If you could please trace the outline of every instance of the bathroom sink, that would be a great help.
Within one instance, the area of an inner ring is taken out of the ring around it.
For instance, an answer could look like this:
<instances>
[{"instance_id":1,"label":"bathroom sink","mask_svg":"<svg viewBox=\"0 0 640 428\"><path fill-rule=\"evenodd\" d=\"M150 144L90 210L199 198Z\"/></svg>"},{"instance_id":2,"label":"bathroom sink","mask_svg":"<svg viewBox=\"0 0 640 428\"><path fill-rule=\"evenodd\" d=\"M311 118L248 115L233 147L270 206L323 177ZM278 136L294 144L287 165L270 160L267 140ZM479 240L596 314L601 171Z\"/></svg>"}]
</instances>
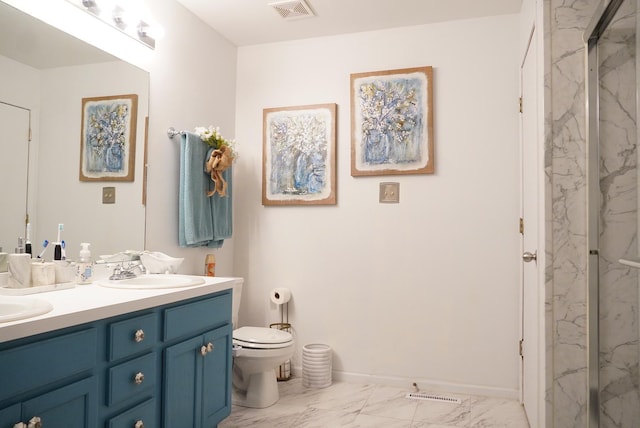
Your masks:
<instances>
[{"instance_id":1,"label":"bathroom sink","mask_svg":"<svg viewBox=\"0 0 640 428\"><path fill-rule=\"evenodd\" d=\"M47 313L51 311L53 307L50 303L40 299L14 296L0 296L0 322L6 322L29 318Z\"/></svg>"},{"instance_id":2,"label":"bathroom sink","mask_svg":"<svg viewBox=\"0 0 640 428\"><path fill-rule=\"evenodd\" d=\"M96 282L99 286L124 289L152 289L175 288L187 287L204 284L205 280L199 277L170 274L146 274L132 278L120 280L100 280Z\"/></svg>"}]
</instances>

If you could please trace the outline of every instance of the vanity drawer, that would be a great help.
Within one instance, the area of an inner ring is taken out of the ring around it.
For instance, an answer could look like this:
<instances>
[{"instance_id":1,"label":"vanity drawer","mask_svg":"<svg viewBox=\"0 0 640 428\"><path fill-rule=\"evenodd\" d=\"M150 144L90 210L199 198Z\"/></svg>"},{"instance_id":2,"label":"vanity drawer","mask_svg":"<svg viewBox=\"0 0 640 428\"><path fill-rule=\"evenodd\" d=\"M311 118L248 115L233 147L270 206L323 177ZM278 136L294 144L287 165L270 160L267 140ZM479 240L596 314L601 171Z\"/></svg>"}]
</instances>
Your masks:
<instances>
[{"instance_id":1,"label":"vanity drawer","mask_svg":"<svg viewBox=\"0 0 640 428\"><path fill-rule=\"evenodd\" d=\"M158 339L158 334L157 313L150 313L125 320L113 323L109 325L109 362L144 351L151 349L156 343Z\"/></svg>"},{"instance_id":2,"label":"vanity drawer","mask_svg":"<svg viewBox=\"0 0 640 428\"><path fill-rule=\"evenodd\" d=\"M28 391L35 388L93 368L96 364L97 350L97 332L95 328L85 330L60 336L5 350L0 352L0 377L1 381L0 396L0 401Z\"/></svg>"},{"instance_id":3,"label":"vanity drawer","mask_svg":"<svg viewBox=\"0 0 640 428\"><path fill-rule=\"evenodd\" d=\"M156 422L155 400L152 398L124 412L117 416L110 419L107 424L107 428L134 428L137 426L141 426L153 428L159 426Z\"/></svg>"},{"instance_id":4,"label":"vanity drawer","mask_svg":"<svg viewBox=\"0 0 640 428\"><path fill-rule=\"evenodd\" d=\"M156 353L151 353L118 365L109 369L108 374L107 405L111 405L130 398L155 386L156 382Z\"/></svg>"},{"instance_id":5,"label":"vanity drawer","mask_svg":"<svg viewBox=\"0 0 640 428\"><path fill-rule=\"evenodd\" d=\"M207 329L231 322L231 292L228 293L167 309L164 312L164 331L163 340L169 340L174 339Z\"/></svg>"}]
</instances>

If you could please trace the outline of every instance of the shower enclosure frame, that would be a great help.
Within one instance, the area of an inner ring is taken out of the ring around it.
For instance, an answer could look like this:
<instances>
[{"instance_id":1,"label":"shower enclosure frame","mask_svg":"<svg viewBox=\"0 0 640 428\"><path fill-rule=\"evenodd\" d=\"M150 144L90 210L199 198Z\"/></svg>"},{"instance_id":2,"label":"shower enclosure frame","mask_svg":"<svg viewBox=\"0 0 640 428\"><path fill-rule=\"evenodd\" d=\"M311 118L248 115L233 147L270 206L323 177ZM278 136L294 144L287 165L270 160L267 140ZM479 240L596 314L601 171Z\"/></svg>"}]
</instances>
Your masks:
<instances>
[{"instance_id":1,"label":"shower enclosure frame","mask_svg":"<svg viewBox=\"0 0 640 428\"><path fill-rule=\"evenodd\" d=\"M601 0L583 36L586 46L586 79L585 97L587 117L587 172L587 246L588 254L587 277L587 325L588 353L587 358L588 380L588 398L587 402L588 422L588 428L598 428L600 424L600 339L599 335L600 321L600 281L599 277L600 227L599 221L601 200L599 166L600 156L599 147L600 143L599 80L598 42L610 23L625 0Z\"/></svg>"}]
</instances>

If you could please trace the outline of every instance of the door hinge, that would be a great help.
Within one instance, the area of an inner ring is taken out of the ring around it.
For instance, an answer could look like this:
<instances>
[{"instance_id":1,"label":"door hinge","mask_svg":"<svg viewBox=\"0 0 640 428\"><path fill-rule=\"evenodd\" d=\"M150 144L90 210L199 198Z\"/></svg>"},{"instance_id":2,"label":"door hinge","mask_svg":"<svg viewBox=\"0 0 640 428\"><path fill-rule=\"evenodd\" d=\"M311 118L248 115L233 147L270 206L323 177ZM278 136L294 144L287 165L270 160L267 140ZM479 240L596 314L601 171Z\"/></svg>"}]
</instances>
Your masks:
<instances>
[{"instance_id":1,"label":"door hinge","mask_svg":"<svg viewBox=\"0 0 640 428\"><path fill-rule=\"evenodd\" d=\"M523 113L523 98L521 97L519 97L519 112L522 113Z\"/></svg>"},{"instance_id":2,"label":"door hinge","mask_svg":"<svg viewBox=\"0 0 640 428\"><path fill-rule=\"evenodd\" d=\"M522 338L519 342L519 354L522 359L524 356L524 348L523 350L524 345L524 341Z\"/></svg>"},{"instance_id":3,"label":"door hinge","mask_svg":"<svg viewBox=\"0 0 640 428\"><path fill-rule=\"evenodd\" d=\"M524 222L523 218L520 218L519 221L519 232L520 234L524 234Z\"/></svg>"}]
</instances>

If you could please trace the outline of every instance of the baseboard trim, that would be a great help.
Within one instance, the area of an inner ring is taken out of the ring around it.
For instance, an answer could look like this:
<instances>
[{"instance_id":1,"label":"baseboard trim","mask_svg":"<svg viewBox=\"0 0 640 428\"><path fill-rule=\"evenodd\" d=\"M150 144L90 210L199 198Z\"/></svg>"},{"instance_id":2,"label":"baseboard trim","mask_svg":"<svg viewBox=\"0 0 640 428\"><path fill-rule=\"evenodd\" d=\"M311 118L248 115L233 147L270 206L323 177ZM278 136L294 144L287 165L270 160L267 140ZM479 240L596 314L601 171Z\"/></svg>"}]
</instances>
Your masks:
<instances>
[{"instance_id":1,"label":"baseboard trim","mask_svg":"<svg viewBox=\"0 0 640 428\"><path fill-rule=\"evenodd\" d=\"M363 374L359 373L352 373L334 370L332 373L332 379L336 381L341 381L355 383L384 385L403 388L406 388L408 392L414 392L413 382L416 383L420 391L455 393L469 395L476 395L517 400L519 399L519 394L518 390L485 386L445 382L426 379L412 379L399 377ZM292 375L302 377L302 367L298 366L292 367Z\"/></svg>"}]
</instances>

